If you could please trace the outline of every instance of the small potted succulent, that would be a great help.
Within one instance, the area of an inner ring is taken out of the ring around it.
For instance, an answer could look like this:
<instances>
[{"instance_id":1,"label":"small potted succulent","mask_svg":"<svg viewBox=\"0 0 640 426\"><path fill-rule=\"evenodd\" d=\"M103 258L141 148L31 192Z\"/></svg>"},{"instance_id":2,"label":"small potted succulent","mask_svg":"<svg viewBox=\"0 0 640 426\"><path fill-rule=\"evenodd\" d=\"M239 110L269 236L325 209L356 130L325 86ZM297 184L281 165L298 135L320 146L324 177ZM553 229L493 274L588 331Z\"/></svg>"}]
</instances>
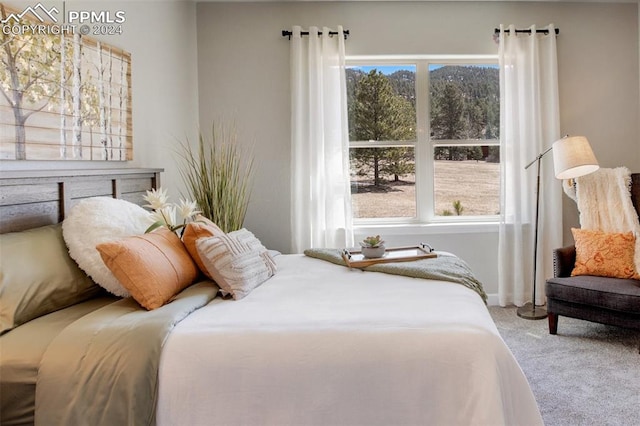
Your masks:
<instances>
[{"instance_id":1,"label":"small potted succulent","mask_svg":"<svg viewBox=\"0 0 640 426\"><path fill-rule=\"evenodd\" d=\"M362 248L362 253L365 258L379 258L383 256L385 252L384 240L379 235L367 237L359 243Z\"/></svg>"}]
</instances>

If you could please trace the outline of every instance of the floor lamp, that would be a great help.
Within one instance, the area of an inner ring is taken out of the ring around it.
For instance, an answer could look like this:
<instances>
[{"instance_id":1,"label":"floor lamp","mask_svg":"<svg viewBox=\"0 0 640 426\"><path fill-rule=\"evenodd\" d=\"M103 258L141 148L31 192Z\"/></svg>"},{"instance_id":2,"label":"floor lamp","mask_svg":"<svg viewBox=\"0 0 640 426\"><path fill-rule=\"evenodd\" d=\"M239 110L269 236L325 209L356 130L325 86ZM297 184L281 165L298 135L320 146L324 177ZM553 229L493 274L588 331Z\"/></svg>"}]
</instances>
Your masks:
<instances>
[{"instance_id":1,"label":"floor lamp","mask_svg":"<svg viewBox=\"0 0 640 426\"><path fill-rule=\"evenodd\" d=\"M596 171L599 167L598 163L586 137L582 136L566 136L552 144L552 146L540 154L530 163L525 168L525 170L537 163L536 203L535 220L534 247L533 270L533 294L531 303L527 303L517 309L517 316L527 319L542 319L547 317L547 313L546 309L535 304L536 296L536 287L538 239L538 225L540 194L540 181L541 159L549 152L553 150L555 177L558 179L573 179Z\"/></svg>"}]
</instances>

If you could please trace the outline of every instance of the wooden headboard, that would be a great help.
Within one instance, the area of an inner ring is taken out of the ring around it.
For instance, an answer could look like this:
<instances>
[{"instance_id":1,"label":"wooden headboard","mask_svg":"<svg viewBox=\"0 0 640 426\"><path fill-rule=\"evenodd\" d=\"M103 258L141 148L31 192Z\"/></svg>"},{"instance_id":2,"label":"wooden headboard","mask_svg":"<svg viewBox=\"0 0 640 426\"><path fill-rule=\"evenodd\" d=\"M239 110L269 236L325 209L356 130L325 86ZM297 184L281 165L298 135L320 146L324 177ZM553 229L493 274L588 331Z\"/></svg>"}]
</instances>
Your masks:
<instances>
[{"instance_id":1,"label":"wooden headboard","mask_svg":"<svg viewBox=\"0 0 640 426\"><path fill-rule=\"evenodd\" d=\"M150 168L124 168L118 169L62 170L4 171L0 172L0 233L12 232L61 222L72 206L82 199L95 196L106 196L123 199L140 205L144 204L143 197L146 191L160 186L160 174L164 169Z\"/></svg>"}]
</instances>

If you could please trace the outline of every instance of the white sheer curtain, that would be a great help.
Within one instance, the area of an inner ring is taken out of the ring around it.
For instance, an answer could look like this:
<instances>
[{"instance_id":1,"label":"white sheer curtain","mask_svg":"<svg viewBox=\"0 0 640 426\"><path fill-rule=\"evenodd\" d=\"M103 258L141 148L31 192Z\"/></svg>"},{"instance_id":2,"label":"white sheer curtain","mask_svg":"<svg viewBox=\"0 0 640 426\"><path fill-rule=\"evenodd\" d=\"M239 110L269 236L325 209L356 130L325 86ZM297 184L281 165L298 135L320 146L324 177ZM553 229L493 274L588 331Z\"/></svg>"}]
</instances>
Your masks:
<instances>
[{"instance_id":1,"label":"white sheer curtain","mask_svg":"<svg viewBox=\"0 0 640 426\"><path fill-rule=\"evenodd\" d=\"M537 34L535 25L530 28L531 33L516 33L515 27L511 25L507 34L504 27L500 27L499 49L501 96L501 214L499 241L499 303L504 306L510 304L522 305L531 300L533 289L533 246L535 228L536 164L525 171L525 166L560 138L558 82L555 27L549 24L548 34ZM545 304L544 289L545 279L553 275L552 249L562 245L562 193L560 181L555 179L551 152L541 159L541 183L536 280L536 305Z\"/></svg>"},{"instance_id":2,"label":"white sheer curtain","mask_svg":"<svg viewBox=\"0 0 640 426\"><path fill-rule=\"evenodd\" d=\"M308 36L302 37L300 26L293 26L291 39L292 145L292 251L299 252L312 247L326 247L343 248L353 245L348 155L348 137L344 41L342 26L337 27L338 35L329 36L331 29L324 27L319 37L317 27L310 27Z\"/></svg>"}]
</instances>

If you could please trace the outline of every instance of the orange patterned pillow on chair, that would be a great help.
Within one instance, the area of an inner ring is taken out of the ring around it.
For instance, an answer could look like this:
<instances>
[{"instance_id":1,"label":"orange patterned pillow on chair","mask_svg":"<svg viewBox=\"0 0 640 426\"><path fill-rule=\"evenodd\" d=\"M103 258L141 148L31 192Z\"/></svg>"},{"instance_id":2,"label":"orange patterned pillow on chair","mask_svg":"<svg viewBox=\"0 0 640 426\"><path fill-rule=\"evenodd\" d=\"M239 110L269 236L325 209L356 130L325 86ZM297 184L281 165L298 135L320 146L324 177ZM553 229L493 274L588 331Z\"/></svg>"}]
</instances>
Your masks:
<instances>
[{"instance_id":1,"label":"orange patterned pillow on chair","mask_svg":"<svg viewBox=\"0 0 640 426\"><path fill-rule=\"evenodd\" d=\"M601 231L572 228L576 249L576 259L575 266L572 272L571 276L588 275L632 279L640 279L640 276L636 270L634 262L635 244L636 238L632 232L622 233L606 233Z\"/></svg>"}]
</instances>

